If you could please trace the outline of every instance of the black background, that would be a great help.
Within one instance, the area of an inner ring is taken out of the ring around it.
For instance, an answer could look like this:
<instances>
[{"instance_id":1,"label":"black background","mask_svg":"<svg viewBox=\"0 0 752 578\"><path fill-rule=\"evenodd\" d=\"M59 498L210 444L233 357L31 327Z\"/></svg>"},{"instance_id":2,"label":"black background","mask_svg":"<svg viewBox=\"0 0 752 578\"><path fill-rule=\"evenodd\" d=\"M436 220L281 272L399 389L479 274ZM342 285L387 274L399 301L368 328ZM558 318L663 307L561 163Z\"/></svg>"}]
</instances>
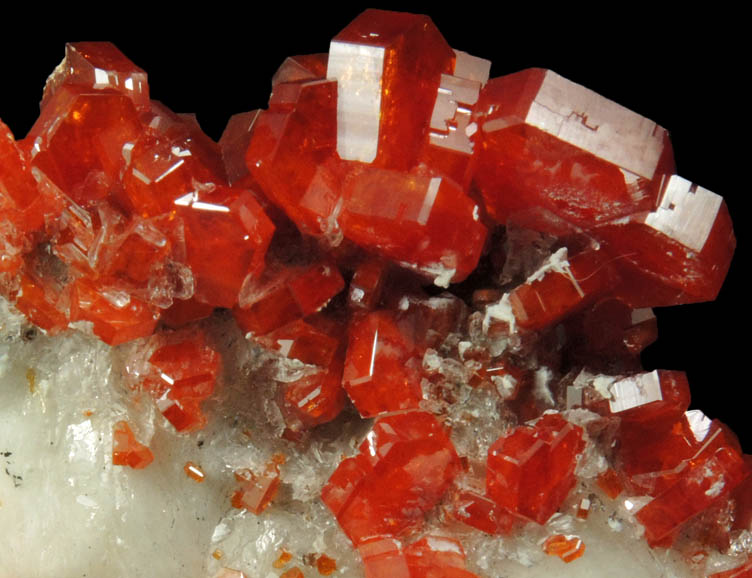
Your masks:
<instances>
[{"instance_id":1,"label":"black background","mask_svg":"<svg viewBox=\"0 0 752 578\"><path fill-rule=\"evenodd\" d=\"M739 435L747 452L752 452L747 415L751 360L745 270L752 252L746 219L749 202L749 98L744 85L749 50L742 16L713 7L658 15L651 6L621 3L609 5L609 14L582 6L550 9L537 5L528 10L503 4L491 11L465 1L444 9L425 5L385 5L381 7L429 14L452 46L493 61L492 77L534 66L549 68L659 123L671 132L679 174L725 197L734 220L738 246L727 281L716 302L658 310L660 338L643 356L647 368L682 369L688 373L693 393L692 406L728 423ZM325 4L263 6L247 4L231 8L219 3L193 11L179 4L162 7L125 4L91 7L81 4L60 5L55 13L29 8L36 13L4 20L0 43L0 116L21 139L36 117L45 78L62 58L65 41L110 40L148 72L152 96L178 112L197 112L199 122L212 137L218 138L230 114L266 106L272 73L287 55L328 51L329 40L365 7L354 5L340 10Z\"/></svg>"}]
</instances>

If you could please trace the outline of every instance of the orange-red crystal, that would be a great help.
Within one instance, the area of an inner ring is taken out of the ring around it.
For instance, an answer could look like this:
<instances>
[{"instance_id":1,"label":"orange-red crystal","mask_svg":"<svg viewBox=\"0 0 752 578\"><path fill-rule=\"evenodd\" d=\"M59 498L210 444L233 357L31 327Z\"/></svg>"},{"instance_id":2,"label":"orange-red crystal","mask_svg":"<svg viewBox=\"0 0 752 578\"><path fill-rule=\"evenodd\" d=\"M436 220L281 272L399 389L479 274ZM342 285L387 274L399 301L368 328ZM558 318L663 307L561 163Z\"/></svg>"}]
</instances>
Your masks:
<instances>
[{"instance_id":1,"label":"orange-red crystal","mask_svg":"<svg viewBox=\"0 0 752 578\"><path fill-rule=\"evenodd\" d=\"M583 555L585 551L585 545L579 537L557 534L547 538L543 545L543 549L546 554L553 556L557 556L566 563L570 563Z\"/></svg>"},{"instance_id":2,"label":"orange-red crystal","mask_svg":"<svg viewBox=\"0 0 752 578\"><path fill-rule=\"evenodd\" d=\"M153 461L154 457L149 448L136 440L135 435L126 421L120 421L115 424L113 431L113 442L112 461L113 465L129 466L134 469L142 469L146 467Z\"/></svg>"},{"instance_id":3,"label":"orange-red crystal","mask_svg":"<svg viewBox=\"0 0 752 578\"><path fill-rule=\"evenodd\" d=\"M581 428L566 421L559 414L546 414L534 425L520 426L498 440L490 447L488 455L487 493L497 504L518 515L543 524L556 512L575 484L574 470L577 462L577 457L584 447Z\"/></svg>"},{"instance_id":4,"label":"orange-red crystal","mask_svg":"<svg viewBox=\"0 0 752 578\"><path fill-rule=\"evenodd\" d=\"M373 536L398 536L422 526L424 514L436 505L459 470L459 459L449 438L439 421L429 413L416 411L400 413L378 419L360 448L359 454L342 462L322 490L322 499L338 520L343 529L355 545Z\"/></svg>"}]
</instances>

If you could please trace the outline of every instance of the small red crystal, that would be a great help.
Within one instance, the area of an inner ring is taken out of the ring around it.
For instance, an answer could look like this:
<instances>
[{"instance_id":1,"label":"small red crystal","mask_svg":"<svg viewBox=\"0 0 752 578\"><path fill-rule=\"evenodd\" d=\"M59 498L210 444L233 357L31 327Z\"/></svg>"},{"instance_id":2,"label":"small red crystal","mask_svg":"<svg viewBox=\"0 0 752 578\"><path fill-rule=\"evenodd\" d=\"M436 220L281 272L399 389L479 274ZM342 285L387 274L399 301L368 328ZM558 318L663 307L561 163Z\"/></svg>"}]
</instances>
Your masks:
<instances>
[{"instance_id":1,"label":"small red crystal","mask_svg":"<svg viewBox=\"0 0 752 578\"><path fill-rule=\"evenodd\" d=\"M583 555L585 550L585 545L579 537L556 534L547 538L543 545L543 549L546 554L557 556L566 563L570 563Z\"/></svg>"},{"instance_id":2,"label":"small red crystal","mask_svg":"<svg viewBox=\"0 0 752 578\"><path fill-rule=\"evenodd\" d=\"M316 559L316 567L320 575L327 576L331 575L335 572L337 568L336 561L329 557L324 554L320 554Z\"/></svg>"},{"instance_id":3,"label":"small red crystal","mask_svg":"<svg viewBox=\"0 0 752 578\"><path fill-rule=\"evenodd\" d=\"M213 393L219 369L220 355L206 344L205 336L198 331L192 334L180 333L166 337L156 337L158 346L148 360L153 370L145 379L145 387L155 399L159 409L178 431L190 431L203 428L206 423L206 418L201 411L199 404Z\"/></svg>"},{"instance_id":4,"label":"small red crystal","mask_svg":"<svg viewBox=\"0 0 752 578\"><path fill-rule=\"evenodd\" d=\"M186 476L193 480L194 482L201 483L205 481L206 477L205 473L203 471L199 466L189 460L184 466L183 470Z\"/></svg>"},{"instance_id":5,"label":"small red crystal","mask_svg":"<svg viewBox=\"0 0 752 578\"><path fill-rule=\"evenodd\" d=\"M113 431L113 448L112 461L113 465L129 466L134 469L142 469L146 467L153 461L154 457L149 448L137 441L134 434L129 425L126 421L120 421L115 424Z\"/></svg>"},{"instance_id":6,"label":"small red crystal","mask_svg":"<svg viewBox=\"0 0 752 578\"><path fill-rule=\"evenodd\" d=\"M242 487L233 494L231 501L232 506L239 509L245 509L257 515L264 511L270 504L277 494L280 482L279 471L277 467L267 468L267 470L259 476L248 469L235 476L243 482Z\"/></svg>"},{"instance_id":7,"label":"small red crystal","mask_svg":"<svg viewBox=\"0 0 752 578\"><path fill-rule=\"evenodd\" d=\"M141 337L145 337L152 334L157 324L158 313L146 303L116 288L98 287L88 279L82 278L73 283L72 291L71 320L76 321L92 321L94 334L110 345L117 345Z\"/></svg>"}]
</instances>

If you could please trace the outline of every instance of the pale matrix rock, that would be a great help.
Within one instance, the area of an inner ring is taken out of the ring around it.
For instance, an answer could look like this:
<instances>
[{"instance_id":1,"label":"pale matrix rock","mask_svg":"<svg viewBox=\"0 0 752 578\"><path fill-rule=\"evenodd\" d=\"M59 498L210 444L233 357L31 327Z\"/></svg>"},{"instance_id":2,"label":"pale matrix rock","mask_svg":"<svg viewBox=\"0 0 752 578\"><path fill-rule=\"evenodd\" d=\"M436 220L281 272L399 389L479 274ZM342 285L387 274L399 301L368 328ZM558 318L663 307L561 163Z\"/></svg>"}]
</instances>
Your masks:
<instances>
[{"instance_id":1,"label":"pale matrix rock","mask_svg":"<svg viewBox=\"0 0 752 578\"><path fill-rule=\"evenodd\" d=\"M209 328L210 339L223 355L224 371L215 395L205 406L210 422L208 429L188 435L178 435L154 408L151 400L134 392L124 377L135 344L112 348L76 330L54 338L34 329L3 300L0 305L0 522L0 578L63 578L86 577L127 578L210 578L226 567L244 571L248 577L268 578L282 574L271 566L283 547L294 556L294 562L308 578L319 576L315 568L302 562L305 555L323 553L337 560L336 576L363 577L357 554L319 498L320 489L343 456L353 455L370 424L349 415L321 428L300 446L280 439L281 418L270 399L280 361L248 343L228 319L215 319ZM483 578L592 577L665 578L697 575L669 552L649 549L639 535L641 529L622 501L608 500L591 480L601 466L595 451L589 451L595 467L582 468L578 484L561 511L544 527L531 524L523 534L507 538L491 537L459 524L452 527L465 545L469 568ZM447 420L454 426L453 439L459 451L479 460L495 438L513 424L505 420L497 402L465 386L461 390L462 407L452 407ZM281 467L282 485L276 501L259 516L230 507L230 497L237 486L231 472L241 467L261 469L271 455L281 451L289 460ZM123 418L131 424L138 439L149 445L156 458L144 471L112 466L112 426ZM586 555L570 564L542 554L541 542L553 532L577 535L586 543ZM198 485L182 471L187 460L199 464L207 477ZM584 497L591 502L590 516L585 523L573 515ZM718 568L732 566L734 561L721 556L715 563ZM447 367L447 361L437 357L429 361ZM588 415L572 416L585 423ZM221 550L220 561L211 555Z\"/></svg>"}]
</instances>

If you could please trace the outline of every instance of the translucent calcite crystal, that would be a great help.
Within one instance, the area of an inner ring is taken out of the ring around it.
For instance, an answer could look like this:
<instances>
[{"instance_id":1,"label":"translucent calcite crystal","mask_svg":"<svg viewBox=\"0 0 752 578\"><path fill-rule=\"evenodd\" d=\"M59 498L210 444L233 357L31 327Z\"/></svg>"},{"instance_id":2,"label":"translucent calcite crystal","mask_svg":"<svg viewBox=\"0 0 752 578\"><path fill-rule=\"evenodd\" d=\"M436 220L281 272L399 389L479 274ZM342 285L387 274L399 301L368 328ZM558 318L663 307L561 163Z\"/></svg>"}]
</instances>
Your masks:
<instances>
[{"instance_id":1,"label":"translucent calcite crystal","mask_svg":"<svg viewBox=\"0 0 752 578\"><path fill-rule=\"evenodd\" d=\"M714 299L726 276L736 242L726 202L717 194L677 175L669 133L657 123L549 69L493 70L489 61L452 48L428 16L368 9L332 38L328 51L287 57L274 74L268 104L253 102L230 119L218 143L204 133L195 115L174 113L140 67L109 42L73 42L45 86L39 118L24 139L0 122L0 460L0 525L15 529L0 542L0 566L12 575L266 577L439 578L574 576L747 576L752 554L752 462L730 428L691 406L690 376L675 369L644 369L639 356L658 336L653 307ZM193 70L186 92L210 84L223 95L238 78L251 79L257 61L214 86ZM45 554L26 564L28 544L45 544ZM730 396L733 385L717 380L718 395ZM714 339L697 323L696 339Z\"/></svg>"}]
</instances>

